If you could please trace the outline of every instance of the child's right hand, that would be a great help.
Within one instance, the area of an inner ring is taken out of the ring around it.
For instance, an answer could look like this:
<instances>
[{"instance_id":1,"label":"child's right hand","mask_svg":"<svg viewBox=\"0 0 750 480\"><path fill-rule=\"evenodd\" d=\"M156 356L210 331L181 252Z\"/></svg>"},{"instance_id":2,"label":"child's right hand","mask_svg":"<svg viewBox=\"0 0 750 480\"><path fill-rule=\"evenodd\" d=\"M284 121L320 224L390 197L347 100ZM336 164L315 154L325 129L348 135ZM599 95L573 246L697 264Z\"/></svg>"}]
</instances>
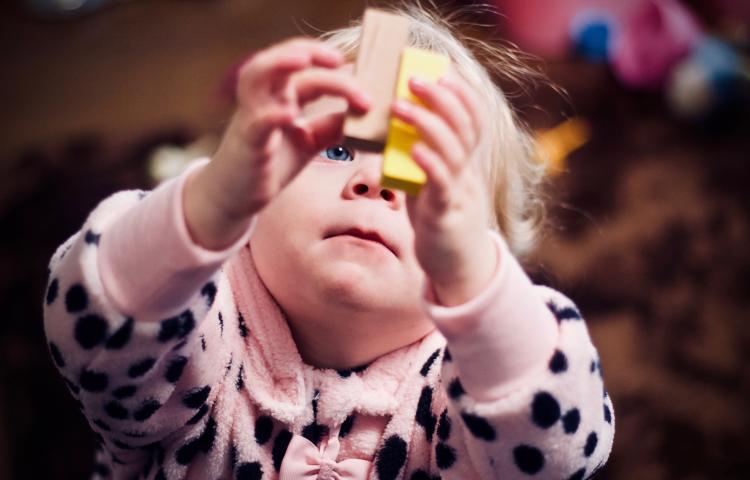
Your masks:
<instances>
[{"instance_id":1,"label":"child's right hand","mask_svg":"<svg viewBox=\"0 0 750 480\"><path fill-rule=\"evenodd\" d=\"M250 217L264 208L295 176L317 152L338 140L341 134L343 115L326 115L310 120L301 115L303 105L324 95L342 97L354 111L366 111L370 103L369 97L359 88L353 76L338 69L344 62L343 54L333 47L313 39L292 39L258 52L240 68L237 86L238 105L212 162L189 179L185 187L184 206L188 228L196 241L207 248L222 248L239 237L238 233Z\"/></svg>"}]
</instances>

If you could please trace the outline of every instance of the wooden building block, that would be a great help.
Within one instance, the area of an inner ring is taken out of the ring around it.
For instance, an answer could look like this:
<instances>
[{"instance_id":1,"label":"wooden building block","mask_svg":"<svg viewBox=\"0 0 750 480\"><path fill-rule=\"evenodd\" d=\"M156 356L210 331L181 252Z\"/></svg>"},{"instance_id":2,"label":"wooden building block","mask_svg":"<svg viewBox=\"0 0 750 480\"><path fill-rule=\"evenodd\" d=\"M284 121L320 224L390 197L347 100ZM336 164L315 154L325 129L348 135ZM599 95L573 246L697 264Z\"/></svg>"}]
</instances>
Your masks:
<instances>
[{"instance_id":1,"label":"wooden building block","mask_svg":"<svg viewBox=\"0 0 750 480\"><path fill-rule=\"evenodd\" d=\"M424 184L426 180L426 174L411 158L411 151L412 147L419 137L414 127L394 118L390 123L386 146L383 156L383 169L381 183L383 187L400 189L412 195L416 195ZM417 76L426 81L436 81L447 72L450 66L450 59L445 55L410 47L403 50L396 90L396 98L408 100L413 103L422 104L411 92L408 85L409 79L413 76Z\"/></svg>"},{"instance_id":2,"label":"wooden building block","mask_svg":"<svg viewBox=\"0 0 750 480\"><path fill-rule=\"evenodd\" d=\"M362 150L379 152L383 150L388 133L391 103L394 97L401 53L408 40L409 21L404 17L375 9L366 9L364 16L360 44L354 73L363 88L373 98L373 105L365 115L348 115L344 123L343 134L347 145Z\"/></svg>"}]
</instances>

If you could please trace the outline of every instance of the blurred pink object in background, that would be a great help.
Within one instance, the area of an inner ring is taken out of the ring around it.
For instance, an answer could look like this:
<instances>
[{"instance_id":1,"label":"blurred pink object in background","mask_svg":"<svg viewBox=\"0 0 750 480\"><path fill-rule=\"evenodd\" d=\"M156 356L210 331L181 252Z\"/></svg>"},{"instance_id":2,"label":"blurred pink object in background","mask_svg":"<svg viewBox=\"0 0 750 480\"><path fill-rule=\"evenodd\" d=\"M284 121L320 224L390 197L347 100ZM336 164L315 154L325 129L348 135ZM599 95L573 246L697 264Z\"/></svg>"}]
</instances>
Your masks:
<instances>
[{"instance_id":1,"label":"blurred pink object in background","mask_svg":"<svg viewBox=\"0 0 750 480\"><path fill-rule=\"evenodd\" d=\"M631 13L622 17L620 31L614 41L610 59L614 72L624 84L637 88L658 88L663 86L675 64L689 54L694 44L703 34L696 19L682 4L675 0L645 0L637 2Z\"/></svg>"},{"instance_id":2,"label":"blurred pink object in background","mask_svg":"<svg viewBox=\"0 0 750 480\"><path fill-rule=\"evenodd\" d=\"M571 47L570 31L571 19L582 9L600 10L618 16L630 8L633 1L613 0L495 0L494 2L499 12L503 17L501 21L505 26L510 39L525 51L548 58L559 58L567 55Z\"/></svg>"}]
</instances>

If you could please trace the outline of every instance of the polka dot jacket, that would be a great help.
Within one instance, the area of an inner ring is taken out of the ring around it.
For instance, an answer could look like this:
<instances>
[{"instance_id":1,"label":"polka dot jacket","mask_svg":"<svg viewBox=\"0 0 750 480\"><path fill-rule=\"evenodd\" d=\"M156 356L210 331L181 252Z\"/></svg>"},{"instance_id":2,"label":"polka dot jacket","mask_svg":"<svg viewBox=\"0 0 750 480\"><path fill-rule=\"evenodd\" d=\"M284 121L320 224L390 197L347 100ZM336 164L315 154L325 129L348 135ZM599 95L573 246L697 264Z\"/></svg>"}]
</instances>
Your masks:
<instances>
[{"instance_id":1,"label":"polka dot jacket","mask_svg":"<svg viewBox=\"0 0 750 480\"><path fill-rule=\"evenodd\" d=\"M438 328L420 340L376 359L370 364L346 370L319 369L303 363L282 313L256 273L247 241L252 229L232 247L220 252L204 250L192 243L184 225L180 199L185 180L201 163L151 192L121 191L102 201L90 215L82 229L57 249L51 260L44 309L44 323L52 359L95 433L98 443L93 478L140 479L350 479L337 473L335 463L357 458L370 480L501 479L588 479L607 461L614 437L614 411L604 385L600 361L580 314L573 303L558 292L531 283L498 235L493 235L502 258L490 285L469 303L451 309L433 304L425 293L424 309ZM305 476L284 474L289 466L315 457L292 458L290 445L301 445L322 462Z\"/></svg>"}]
</instances>

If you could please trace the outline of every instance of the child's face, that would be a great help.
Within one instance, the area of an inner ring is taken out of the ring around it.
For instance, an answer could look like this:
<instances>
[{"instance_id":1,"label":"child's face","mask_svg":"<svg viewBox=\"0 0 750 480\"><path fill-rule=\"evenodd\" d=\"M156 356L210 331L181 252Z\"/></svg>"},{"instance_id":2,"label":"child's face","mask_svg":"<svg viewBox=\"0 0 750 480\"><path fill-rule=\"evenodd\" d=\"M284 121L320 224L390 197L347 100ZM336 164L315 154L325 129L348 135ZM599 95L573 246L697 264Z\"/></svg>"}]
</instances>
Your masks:
<instances>
[{"instance_id":1,"label":"child's face","mask_svg":"<svg viewBox=\"0 0 750 480\"><path fill-rule=\"evenodd\" d=\"M389 321L401 318L412 322L424 317L420 305L421 292L424 275L414 254L414 234L406 213L405 196L402 192L383 189L380 185L382 155L356 152L342 148L332 148L311 160L303 170L259 216L251 241L253 255L262 279L287 314L308 316L351 310L365 314L386 315ZM307 113L341 111L342 105L324 98L307 109Z\"/></svg>"}]
</instances>

